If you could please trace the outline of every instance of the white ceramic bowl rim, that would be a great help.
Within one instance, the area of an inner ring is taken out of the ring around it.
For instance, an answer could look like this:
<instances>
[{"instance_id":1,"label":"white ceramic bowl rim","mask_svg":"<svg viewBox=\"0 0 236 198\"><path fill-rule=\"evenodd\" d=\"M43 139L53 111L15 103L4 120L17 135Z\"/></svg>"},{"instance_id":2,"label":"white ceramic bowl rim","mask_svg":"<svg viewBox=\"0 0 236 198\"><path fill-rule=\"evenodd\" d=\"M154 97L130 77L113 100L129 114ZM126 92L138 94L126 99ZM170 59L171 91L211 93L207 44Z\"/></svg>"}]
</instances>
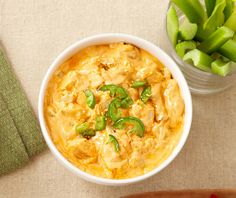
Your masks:
<instances>
[{"instance_id":1,"label":"white ceramic bowl rim","mask_svg":"<svg viewBox=\"0 0 236 198\"><path fill-rule=\"evenodd\" d=\"M96 183L110 185L122 185L129 184L141 181L150 177L159 172L171 163L181 150L185 143L189 133L191 125L192 119L192 101L190 92L186 81L182 73L174 61L162 50L158 47L151 43L143 39L130 35L118 33L106 33L89 37L78 41L70 46L61 53L55 60L50 67L45 76L42 82L39 95L38 108L39 120L43 135L48 146L51 151L62 164L72 172L86 180ZM181 93L185 103L185 118L183 132L178 144L170 156L159 166L153 170L143 175L137 177L126 179L121 179L119 180L103 178L92 175L81 170L77 167L71 163L59 152L56 147L52 141L47 129L45 122L43 109L44 103L44 98L47 85L52 75L60 64L61 64L77 52L89 46L103 44L113 43L116 42L124 42L132 44L138 47L147 51L151 54L158 58L161 62L164 65L170 70L173 76L177 81L180 87Z\"/></svg>"}]
</instances>

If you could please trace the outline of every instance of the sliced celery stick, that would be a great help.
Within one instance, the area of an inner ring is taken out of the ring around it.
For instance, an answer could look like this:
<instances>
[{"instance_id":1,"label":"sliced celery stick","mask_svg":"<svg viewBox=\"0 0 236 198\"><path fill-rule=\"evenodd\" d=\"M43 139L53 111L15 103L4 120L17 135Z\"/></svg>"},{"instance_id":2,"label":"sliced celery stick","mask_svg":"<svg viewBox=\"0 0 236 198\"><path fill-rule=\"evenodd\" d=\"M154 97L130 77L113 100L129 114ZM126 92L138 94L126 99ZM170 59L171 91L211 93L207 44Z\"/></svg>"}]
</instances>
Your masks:
<instances>
[{"instance_id":1,"label":"sliced celery stick","mask_svg":"<svg viewBox=\"0 0 236 198\"><path fill-rule=\"evenodd\" d=\"M235 62L236 62L236 41L230 40L226 42L218 51L220 54Z\"/></svg>"},{"instance_id":2,"label":"sliced celery stick","mask_svg":"<svg viewBox=\"0 0 236 198\"><path fill-rule=\"evenodd\" d=\"M177 16L175 8L172 6L170 6L170 7L167 14L167 29L168 35L173 45L175 46L177 43L179 29L179 25L178 16Z\"/></svg>"},{"instance_id":3,"label":"sliced celery stick","mask_svg":"<svg viewBox=\"0 0 236 198\"><path fill-rule=\"evenodd\" d=\"M195 23L199 24L204 22L207 18L206 12L205 11L203 7L199 1L200 0L172 0L172 2L176 4L179 8L187 17L191 23Z\"/></svg>"},{"instance_id":4,"label":"sliced celery stick","mask_svg":"<svg viewBox=\"0 0 236 198\"><path fill-rule=\"evenodd\" d=\"M187 20L186 18L183 23L181 25L179 29L179 35L182 40L192 40L195 36L197 32L197 24L196 24L189 22L188 18Z\"/></svg>"},{"instance_id":5,"label":"sliced celery stick","mask_svg":"<svg viewBox=\"0 0 236 198\"><path fill-rule=\"evenodd\" d=\"M212 32L203 29L203 25L201 24L197 26L199 27L198 28L197 33L195 38L199 41L203 41L208 38L211 33Z\"/></svg>"},{"instance_id":6,"label":"sliced celery stick","mask_svg":"<svg viewBox=\"0 0 236 198\"><path fill-rule=\"evenodd\" d=\"M236 33L233 38L234 41L236 41Z\"/></svg>"},{"instance_id":7,"label":"sliced celery stick","mask_svg":"<svg viewBox=\"0 0 236 198\"><path fill-rule=\"evenodd\" d=\"M229 18L233 11L234 4L232 0L226 0L226 6L224 10L225 20L225 21Z\"/></svg>"},{"instance_id":8,"label":"sliced celery stick","mask_svg":"<svg viewBox=\"0 0 236 198\"><path fill-rule=\"evenodd\" d=\"M216 74L221 76L225 76L229 74L230 72L231 74L231 63L229 62L225 62L220 59L217 60L213 61L215 62L212 62L211 66L212 72Z\"/></svg>"},{"instance_id":9,"label":"sliced celery stick","mask_svg":"<svg viewBox=\"0 0 236 198\"><path fill-rule=\"evenodd\" d=\"M233 11L229 18L228 19L225 23L224 26L228 27L236 32L236 6L235 6Z\"/></svg>"},{"instance_id":10,"label":"sliced celery stick","mask_svg":"<svg viewBox=\"0 0 236 198\"><path fill-rule=\"evenodd\" d=\"M202 70L207 72L211 72L211 63L212 63L214 59L207 54L197 49L196 49L189 51L183 58L183 60L190 63L191 64L192 62L194 66Z\"/></svg>"},{"instance_id":11,"label":"sliced celery stick","mask_svg":"<svg viewBox=\"0 0 236 198\"><path fill-rule=\"evenodd\" d=\"M222 26L224 22L224 14L223 12L226 5L226 4L225 0L216 0L216 4L214 9L211 15L206 21L203 26L203 29L211 33L213 33L216 29L218 27Z\"/></svg>"},{"instance_id":12,"label":"sliced celery stick","mask_svg":"<svg viewBox=\"0 0 236 198\"><path fill-rule=\"evenodd\" d=\"M183 42L182 42L176 45L176 51L178 55L182 58L183 58L186 52L190 50L192 50L196 48L196 43L193 41L185 41Z\"/></svg>"},{"instance_id":13,"label":"sliced celery stick","mask_svg":"<svg viewBox=\"0 0 236 198\"><path fill-rule=\"evenodd\" d=\"M211 53L217 50L230 39L234 36L234 31L226 27L222 26L209 36L209 38L202 42L198 47L201 51L208 53Z\"/></svg>"},{"instance_id":14,"label":"sliced celery stick","mask_svg":"<svg viewBox=\"0 0 236 198\"><path fill-rule=\"evenodd\" d=\"M216 0L205 0L205 4L207 12L208 17L210 17L214 9L216 2Z\"/></svg>"}]
</instances>

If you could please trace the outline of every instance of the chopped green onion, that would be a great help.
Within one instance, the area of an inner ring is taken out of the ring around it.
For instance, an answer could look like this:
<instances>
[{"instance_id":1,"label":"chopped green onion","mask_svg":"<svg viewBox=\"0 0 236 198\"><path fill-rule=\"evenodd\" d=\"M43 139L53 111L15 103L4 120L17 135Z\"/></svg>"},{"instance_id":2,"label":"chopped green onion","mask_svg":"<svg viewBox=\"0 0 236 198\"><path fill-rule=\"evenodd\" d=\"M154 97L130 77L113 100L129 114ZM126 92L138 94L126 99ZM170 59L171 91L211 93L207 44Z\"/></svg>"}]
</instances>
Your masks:
<instances>
[{"instance_id":1,"label":"chopped green onion","mask_svg":"<svg viewBox=\"0 0 236 198\"><path fill-rule=\"evenodd\" d=\"M218 50L220 47L230 39L233 37L234 33L235 32L226 27L222 26L209 36L209 38L202 42L197 48L206 53L211 53Z\"/></svg>"},{"instance_id":2,"label":"chopped green onion","mask_svg":"<svg viewBox=\"0 0 236 198\"><path fill-rule=\"evenodd\" d=\"M145 128L143 122L139 119L135 117L128 116L128 117L121 118L116 121L114 125L114 128L119 129L124 129L127 124L132 125L133 127L130 131L129 129L129 133L134 133L138 136L141 137L145 136L144 135Z\"/></svg>"},{"instance_id":3,"label":"chopped green onion","mask_svg":"<svg viewBox=\"0 0 236 198\"><path fill-rule=\"evenodd\" d=\"M94 95L92 91L91 90L87 90L85 91L84 91L86 98L87 105L92 109L94 109L96 102L95 96Z\"/></svg>"},{"instance_id":4,"label":"chopped green onion","mask_svg":"<svg viewBox=\"0 0 236 198\"><path fill-rule=\"evenodd\" d=\"M231 66L230 62L223 62L223 61L219 59L213 62L212 63L211 68L213 73L214 73L221 76L225 76L229 74L230 72L231 74Z\"/></svg>"},{"instance_id":5,"label":"chopped green onion","mask_svg":"<svg viewBox=\"0 0 236 198\"><path fill-rule=\"evenodd\" d=\"M105 116L98 116L96 117L95 130L97 131L101 131L105 129L106 127L106 120Z\"/></svg>"},{"instance_id":6,"label":"chopped green onion","mask_svg":"<svg viewBox=\"0 0 236 198\"><path fill-rule=\"evenodd\" d=\"M183 23L180 26L179 31L179 35L181 40L192 40L195 36L197 32L198 27L197 24L193 23L190 23L188 19L185 19Z\"/></svg>"},{"instance_id":7,"label":"chopped green onion","mask_svg":"<svg viewBox=\"0 0 236 198\"><path fill-rule=\"evenodd\" d=\"M137 88L145 86L147 83L147 81L134 81L132 85L130 86L133 88Z\"/></svg>"},{"instance_id":8,"label":"chopped green onion","mask_svg":"<svg viewBox=\"0 0 236 198\"><path fill-rule=\"evenodd\" d=\"M193 63L194 66L204 71L209 72L211 71L211 63L212 63L214 59L207 54L197 49L196 49L189 51L183 58L183 60L190 63L191 64Z\"/></svg>"},{"instance_id":9,"label":"chopped green onion","mask_svg":"<svg viewBox=\"0 0 236 198\"><path fill-rule=\"evenodd\" d=\"M149 86L147 87L145 87L142 92L141 95L141 100L145 103L148 101L152 94L151 89L151 87Z\"/></svg>"},{"instance_id":10,"label":"chopped green onion","mask_svg":"<svg viewBox=\"0 0 236 198\"><path fill-rule=\"evenodd\" d=\"M187 52L196 48L196 43L193 41L186 41L182 42L176 45L176 51L178 55L182 58L183 58L186 53Z\"/></svg>"},{"instance_id":11,"label":"chopped green onion","mask_svg":"<svg viewBox=\"0 0 236 198\"><path fill-rule=\"evenodd\" d=\"M118 152L120 151L120 148L119 143L115 136L114 136L110 134L109 135L109 143L112 143L114 146L115 151Z\"/></svg>"},{"instance_id":12,"label":"chopped green onion","mask_svg":"<svg viewBox=\"0 0 236 198\"><path fill-rule=\"evenodd\" d=\"M167 32L170 39L173 45L175 46L177 43L179 29L179 25L178 16L177 16L175 8L172 6L170 6L170 7L167 14Z\"/></svg>"}]
</instances>

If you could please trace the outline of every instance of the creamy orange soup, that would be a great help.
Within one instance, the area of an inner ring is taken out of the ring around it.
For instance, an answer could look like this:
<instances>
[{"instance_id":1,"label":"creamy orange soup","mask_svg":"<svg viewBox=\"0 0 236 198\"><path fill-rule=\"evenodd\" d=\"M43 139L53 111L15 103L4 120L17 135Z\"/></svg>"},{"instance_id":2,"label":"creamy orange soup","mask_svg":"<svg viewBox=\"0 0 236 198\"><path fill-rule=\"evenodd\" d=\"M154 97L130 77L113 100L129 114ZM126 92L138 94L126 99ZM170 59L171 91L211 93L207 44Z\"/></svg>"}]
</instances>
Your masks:
<instances>
[{"instance_id":1,"label":"creamy orange soup","mask_svg":"<svg viewBox=\"0 0 236 198\"><path fill-rule=\"evenodd\" d=\"M177 83L167 68L160 63L158 59L145 51L129 44L123 43L116 43L89 47L80 51L61 65L53 75L50 80L47 89L44 104L44 114L46 121L48 130L54 143L63 156L73 164L82 170L93 175L105 178L119 179L130 178L142 175L156 168L168 158L178 143L181 135L183 127L185 106ZM113 94L111 90L105 90L101 88L107 85L111 85L115 88L119 87L126 92L125 97L120 96L116 88ZM129 122L123 123L122 127L118 127L118 122L127 117L135 118L135 122ZM97 130L97 117L103 118L102 126ZM122 107L122 102L126 97L131 101L126 107ZM118 101L111 111L111 104L114 99ZM88 89L90 93L90 97L85 94ZM143 91L148 88L147 92Z\"/></svg>"}]
</instances>

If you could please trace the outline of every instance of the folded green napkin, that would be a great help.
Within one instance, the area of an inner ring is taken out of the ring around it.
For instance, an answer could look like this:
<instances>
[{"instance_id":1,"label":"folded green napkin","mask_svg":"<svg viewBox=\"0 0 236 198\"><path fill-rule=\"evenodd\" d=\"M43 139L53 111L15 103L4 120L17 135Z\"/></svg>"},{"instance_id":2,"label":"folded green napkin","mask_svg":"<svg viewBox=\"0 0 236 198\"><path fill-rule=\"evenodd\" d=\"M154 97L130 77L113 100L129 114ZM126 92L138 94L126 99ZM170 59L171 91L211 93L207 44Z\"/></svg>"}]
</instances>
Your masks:
<instances>
[{"instance_id":1,"label":"folded green napkin","mask_svg":"<svg viewBox=\"0 0 236 198\"><path fill-rule=\"evenodd\" d=\"M39 127L36 118L32 109L21 87L19 82L16 77L3 51L3 49L0 45L0 175L11 171L25 164L31 157L40 152L45 148L45 144Z\"/></svg>"}]
</instances>

